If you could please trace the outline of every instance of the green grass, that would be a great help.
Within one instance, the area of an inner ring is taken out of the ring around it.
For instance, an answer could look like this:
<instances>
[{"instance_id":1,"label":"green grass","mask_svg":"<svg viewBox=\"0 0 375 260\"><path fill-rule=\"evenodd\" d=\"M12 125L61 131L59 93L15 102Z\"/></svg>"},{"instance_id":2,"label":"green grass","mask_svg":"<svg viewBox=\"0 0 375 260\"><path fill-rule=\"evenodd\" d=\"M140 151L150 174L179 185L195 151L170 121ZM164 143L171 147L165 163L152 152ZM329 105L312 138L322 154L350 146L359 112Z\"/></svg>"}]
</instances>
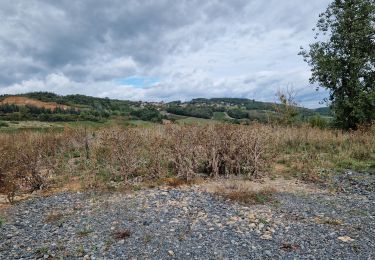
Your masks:
<instances>
[{"instance_id":1,"label":"green grass","mask_svg":"<svg viewBox=\"0 0 375 260\"><path fill-rule=\"evenodd\" d=\"M4 218L0 216L0 229L5 223L5 219Z\"/></svg>"},{"instance_id":2,"label":"green grass","mask_svg":"<svg viewBox=\"0 0 375 260\"><path fill-rule=\"evenodd\" d=\"M131 125L146 127L151 127L155 125L156 124L148 121L136 120L130 120L127 122Z\"/></svg>"},{"instance_id":3,"label":"green grass","mask_svg":"<svg viewBox=\"0 0 375 260\"><path fill-rule=\"evenodd\" d=\"M10 125L6 122L2 121L0 121L0 128L4 127L8 127Z\"/></svg>"},{"instance_id":4,"label":"green grass","mask_svg":"<svg viewBox=\"0 0 375 260\"><path fill-rule=\"evenodd\" d=\"M213 120L214 118L214 120L223 121L226 119L228 119L228 117L225 112L214 112Z\"/></svg>"},{"instance_id":5,"label":"green grass","mask_svg":"<svg viewBox=\"0 0 375 260\"><path fill-rule=\"evenodd\" d=\"M83 237L88 236L91 232L92 234L93 230L85 228L85 229L79 231L77 234L79 237Z\"/></svg>"},{"instance_id":6,"label":"green grass","mask_svg":"<svg viewBox=\"0 0 375 260\"><path fill-rule=\"evenodd\" d=\"M203 125L216 123L216 121L209 119L198 118L190 117L186 117L188 118L177 120L176 122L179 124L185 124L189 125L194 124Z\"/></svg>"},{"instance_id":7,"label":"green grass","mask_svg":"<svg viewBox=\"0 0 375 260\"><path fill-rule=\"evenodd\" d=\"M39 247L41 248L38 248L35 250L35 254L39 255L43 255L48 254L49 250L48 247Z\"/></svg>"}]
</instances>

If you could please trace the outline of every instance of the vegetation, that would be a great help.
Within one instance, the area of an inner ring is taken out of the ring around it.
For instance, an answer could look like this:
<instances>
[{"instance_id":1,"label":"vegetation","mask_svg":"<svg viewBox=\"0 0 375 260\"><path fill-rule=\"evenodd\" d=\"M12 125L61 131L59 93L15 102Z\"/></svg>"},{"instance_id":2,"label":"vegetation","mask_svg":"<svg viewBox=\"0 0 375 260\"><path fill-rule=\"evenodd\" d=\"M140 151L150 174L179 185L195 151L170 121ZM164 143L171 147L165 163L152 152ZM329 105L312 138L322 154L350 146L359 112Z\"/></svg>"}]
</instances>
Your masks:
<instances>
[{"instance_id":1,"label":"vegetation","mask_svg":"<svg viewBox=\"0 0 375 260\"><path fill-rule=\"evenodd\" d=\"M199 118L210 119L212 118L214 113L214 109L212 107L206 106L198 106L190 105L185 107L173 105L168 107L167 107L166 111L173 114L187 116L195 117Z\"/></svg>"},{"instance_id":2,"label":"vegetation","mask_svg":"<svg viewBox=\"0 0 375 260\"><path fill-rule=\"evenodd\" d=\"M60 96L52 93L44 92L35 92L12 96L6 95L0 96L0 101L4 100L4 103L0 103L0 120L11 122L26 121L55 122L96 122L107 126L109 121L122 121L122 124L138 124L162 123L164 119L178 123L212 123L211 120L237 124L248 124L252 121L262 122L265 123L280 118L283 112L283 105L256 101L248 99L232 98L194 99L192 101L183 103L179 101L171 102L167 104L161 103L134 102L91 97L82 95L74 95ZM299 123L308 122L309 118L317 114L329 115L329 109L325 108L314 110L298 107L294 107L298 116L293 118L294 123ZM10 131L14 127L9 127Z\"/></svg>"},{"instance_id":3,"label":"vegetation","mask_svg":"<svg viewBox=\"0 0 375 260\"><path fill-rule=\"evenodd\" d=\"M7 127L10 125L8 123L1 121L0 122L0 128L3 127Z\"/></svg>"},{"instance_id":4,"label":"vegetation","mask_svg":"<svg viewBox=\"0 0 375 260\"><path fill-rule=\"evenodd\" d=\"M346 169L367 170L375 165L375 127L359 129L355 132L343 132L336 130L313 128L309 126L288 126L264 125L255 123L248 126L224 124L186 125L157 125L145 127L68 128L58 132L22 132L0 133L0 193L7 194L9 201L13 201L16 193L46 188L72 180L81 181L86 188L111 188L131 186L144 182L158 183L168 178L177 178L190 182L201 176L212 177L236 175L251 179L260 177L268 173L292 176L309 181L321 181L334 172Z\"/></svg>"},{"instance_id":5,"label":"vegetation","mask_svg":"<svg viewBox=\"0 0 375 260\"><path fill-rule=\"evenodd\" d=\"M220 196L233 201L246 204L263 204L271 202L275 200L274 195L276 192L276 190L269 188L265 188L258 190L251 189L245 186L246 185L241 185L237 183L232 183L216 188L215 193Z\"/></svg>"},{"instance_id":6,"label":"vegetation","mask_svg":"<svg viewBox=\"0 0 375 260\"><path fill-rule=\"evenodd\" d=\"M227 110L229 111L227 112L230 117L237 119L245 119L249 118L249 114L245 111L240 109L229 109L231 110Z\"/></svg>"},{"instance_id":7,"label":"vegetation","mask_svg":"<svg viewBox=\"0 0 375 260\"><path fill-rule=\"evenodd\" d=\"M162 121L163 117L157 109L153 107L149 106L145 108L132 111L130 114L137 119L138 119L145 121L158 122L160 123Z\"/></svg>"},{"instance_id":8,"label":"vegetation","mask_svg":"<svg viewBox=\"0 0 375 260\"><path fill-rule=\"evenodd\" d=\"M14 121L34 120L52 122L82 121L100 121L104 119L109 117L109 113L102 111L101 112L94 110L79 110L73 108L66 110L60 108L52 109L41 108L29 105L21 106L16 105L12 104L2 104L0 107L0 116L3 120Z\"/></svg>"},{"instance_id":9,"label":"vegetation","mask_svg":"<svg viewBox=\"0 0 375 260\"><path fill-rule=\"evenodd\" d=\"M330 91L330 99L337 126L347 129L355 129L361 124L371 124L375 119L375 43L374 39L375 31L375 2L372 0L335 0L329 6L325 12L321 14L317 26L317 33L316 38L322 35L322 40L315 43L311 44L309 50L304 50L299 54L303 55L304 59L312 68L312 76L310 80L311 83L316 83Z\"/></svg>"}]
</instances>

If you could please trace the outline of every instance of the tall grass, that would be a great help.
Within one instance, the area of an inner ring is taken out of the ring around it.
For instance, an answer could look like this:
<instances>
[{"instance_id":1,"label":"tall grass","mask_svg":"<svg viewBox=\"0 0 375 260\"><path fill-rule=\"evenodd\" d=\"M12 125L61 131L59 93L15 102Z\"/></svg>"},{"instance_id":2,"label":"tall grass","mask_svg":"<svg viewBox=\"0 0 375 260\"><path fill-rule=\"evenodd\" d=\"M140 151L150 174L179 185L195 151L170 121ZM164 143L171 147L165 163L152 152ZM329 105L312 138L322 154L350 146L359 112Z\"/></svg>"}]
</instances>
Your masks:
<instances>
[{"instance_id":1,"label":"tall grass","mask_svg":"<svg viewBox=\"0 0 375 260\"><path fill-rule=\"evenodd\" d=\"M213 177L235 175L243 175L250 179L261 177L265 174L275 174L275 165L283 170L276 173L289 174L308 180L322 180L327 172L340 171L346 168L365 170L375 163L375 127L350 132L313 128L307 126L289 127L254 124L250 126L215 124L212 125L174 125L127 128L110 127L102 129L67 128L62 132L28 132L0 133L0 192L8 195L10 202L18 191L31 191L43 188L53 183L67 181L74 177L79 177L89 187L96 188L105 186L109 183L121 184L132 184L144 181L154 181L169 177L176 177L190 181L200 175Z\"/></svg>"}]
</instances>

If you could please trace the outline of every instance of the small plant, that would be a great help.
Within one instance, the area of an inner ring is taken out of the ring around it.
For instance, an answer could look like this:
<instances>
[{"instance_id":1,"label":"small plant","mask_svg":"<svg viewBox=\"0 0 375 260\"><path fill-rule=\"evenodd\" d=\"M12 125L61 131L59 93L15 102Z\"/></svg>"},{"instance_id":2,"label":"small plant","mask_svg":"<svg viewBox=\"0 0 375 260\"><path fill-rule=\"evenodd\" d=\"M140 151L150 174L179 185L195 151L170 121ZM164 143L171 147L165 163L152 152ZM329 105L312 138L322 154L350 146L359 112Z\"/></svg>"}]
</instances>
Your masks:
<instances>
[{"instance_id":1,"label":"small plant","mask_svg":"<svg viewBox=\"0 0 375 260\"><path fill-rule=\"evenodd\" d=\"M37 248L35 251L35 254L40 255L44 255L48 254L49 250L48 247L39 247L41 248Z\"/></svg>"},{"instance_id":2,"label":"small plant","mask_svg":"<svg viewBox=\"0 0 375 260\"><path fill-rule=\"evenodd\" d=\"M266 221L268 220L262 217L260 217L259 220L259 222L265 225L266 225L270 222Z\"/></svg>"},{"instance_id":3,"label":"small plant","mask_svg":"<svg viewBox=\"0 0 375 260\"><path fill-rule=\"evenodd\" d=\"M5 223L5 217L4 219L1 215L0 217L0 229Z\"/></svg>"},{"instance_id":4,"label":"small plant","mask_svg":"<svg viewBox=\"0 0 375 260\"><path fill-rule=\"evenodd\" d=\"M93 232L93 230L86 228L84 229L79 231L77 234L79 237L84 237L89 235L89 234Z\"/></svg>"},{"instance_id":5,"label":"small plant","mask_svg":"<svg viewBox=\"0 0 375 260\"><path fill-rule=\"evenodd\" d=\"M152 235L148 234L145 234L144 238L143 239L145 244L149 243L149 241L150 243L152 239Z\"/></svg>"},{"instance_id":6,"label":"small plant","mask_svg":"<svg viewBox=\"0 0 375 260\"><path fill-rule=\"evenodd\" d=\"M324 218L317 217L316 219L315 217L315 222L319 224L324 224L334 226L339 226L343 225L343 221L339 219L329 218L328 217Z\"/></svg>"},{"instance_id":7,"label":"small plant","mask_svg":"<svg viewBox=\"0 0 375 260\"><path fill-rule=\"evenodd\" d=\"M64 215L61 213L53 212L49 214L45 217L44 221L47 223L57 222L61 220L62 219Z\"/></svg>"},{"instance_id":8,"label":"small plant","mask_svg":"<svg viewBox=\"0 0 375 260\"><path fill-rule=\"evenodd\" d=\"M85 250L83 246L84 245L80 245L76 250L76 255L80 257L84 256L85 254Z\"/></svg>"}]
</instances>

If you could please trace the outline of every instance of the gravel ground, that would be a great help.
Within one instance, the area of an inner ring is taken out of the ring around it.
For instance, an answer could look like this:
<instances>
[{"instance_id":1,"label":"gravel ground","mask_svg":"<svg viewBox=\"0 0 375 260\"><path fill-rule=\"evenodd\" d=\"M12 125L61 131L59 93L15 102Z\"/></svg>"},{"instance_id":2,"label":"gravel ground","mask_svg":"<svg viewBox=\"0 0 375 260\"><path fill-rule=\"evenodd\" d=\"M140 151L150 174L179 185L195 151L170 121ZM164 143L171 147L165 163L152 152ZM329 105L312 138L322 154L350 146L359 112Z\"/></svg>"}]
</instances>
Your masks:
<instances>
[{"instance_id":1,"label":"gravel ground","mask_svg":"<svg viewBox=\"0 0 375 260\"><path fill-rule=\"evenodd\" d=\"M356 174L350 173L336 179L337 184L345 191L339 194L320 193L312 194L277 194L277 201L266 205L241 205L224 200L209 193L203 192L198 186L182 189L160 189L144 190L129 194L60 193L49 197L38 197L19 203L2 213L7 219L0 229L0 259L68 258L103 259L375 259L375 206L373 186L368 186L368 182L375 180L375 175Z\"/></svg>"}]
</instances>

